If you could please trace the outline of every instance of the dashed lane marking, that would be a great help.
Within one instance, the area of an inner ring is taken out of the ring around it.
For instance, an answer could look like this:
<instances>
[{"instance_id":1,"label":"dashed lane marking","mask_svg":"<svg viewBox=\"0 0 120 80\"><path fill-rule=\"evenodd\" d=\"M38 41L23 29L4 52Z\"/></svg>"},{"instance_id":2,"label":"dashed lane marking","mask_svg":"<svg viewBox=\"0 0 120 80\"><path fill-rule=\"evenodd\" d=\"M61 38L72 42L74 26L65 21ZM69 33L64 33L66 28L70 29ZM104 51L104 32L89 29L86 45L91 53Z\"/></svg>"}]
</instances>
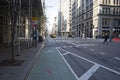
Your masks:
<instances>
[{"instance_id":1,"label":"dashed lane marking","mask_svg":"<svg viewBox=\"0 0 120 80\"><path fill-rule=\"evenodd\" d=\"M95 46L97 44L79 44L67 42L68 43L78 47L83 46Z\"/></svg>"},{"instance_id":2,"label":"dashed lane marking","mask_svg":"<svg viewBox=\"0 0 120 80\"><path fill-rule=\"evenodd\" d=\"M105 55L105 53L101 52L98 54Z\"/></svg>"},{"instance_id":3,"label":"dashed lane marking","mask_svg":"<svg viewBox=\"0 0 120 80\"><path fill-rule=\"evenodd\" d=\"M63 46L61 47L66 48L68 46Z\"/></svg>"},{"instance_id":4,"label":"dashed lane marking","mask_svg":"<svg viewBox=\"0 0 120 80\"><path fill-rule=\"evenodd\" d=\"M94 66L82 75L78 80L88 80L97 70L100 66L101 65L95 64Z\"/></svg>"},{"instance_id":5,"label":"dashed lane marking","mask_svg":"<svg viewBox=\"0 0 120 80\"><path fill-rule=\"evenodd\" d=\"M78 77L69 64L63 56L59 50L61 48L56 47L57 50L61 56L68 67L75 77L76 79L76 80L80 79ZM67 50L67 52L68 52L68 51Z\"/></svg>"},{"instance_id":6,"label":"dashed lane marking","mask_svg":"<svg viewBox=\"0 0 120 80\"><path fill-rule=\"evenodd\" d=\"M93 49L91 49L91 51L96 51Z\"/></svg>"},{"instance_id":7,"label":"dashed lane marking","mask_svg":"<svg viewBox=\"0 0 120 80\"><path fill-rule=\"evenodd\" d=\"M67 52L61 55L66 55L70 53L68 52Z\"/></svg>"},{"instance_id":8,"label":"dashed lane marking","mask_svg":"<svg viewBox=\"0 0 120 80\"><path fill-rule=\"evenodd\" d=\"M70 46L68 47L72 47L74 46Z\"/></svg>"},{"instance_id":9,"label":"dashed lane marking","mask_svg":"<svg viewBox=\"0 0 120 80\"><path fill-rule=\"evenodd\" d=\"M74 46L61 46L63 48L72 47Z\"/></svg>"},{"instance_id":10,"label":"dashed lane marking","mask_svg":"<svg viewBox=\"0 0 120 80\"><path fill-rule=\"evenodd\" d=\"M120 61L120 58L116 57L114 57L116 60Z\"/></svg>"},{"instance_id":11,"label":"dashed lane marking","mask_svg":"<svg viewBox=\"0 0 120 80\"><path fill-rule=\"evenodd\" d=\"M74 47L80 47L78 45Z\"/></svg>"}]
</instances>

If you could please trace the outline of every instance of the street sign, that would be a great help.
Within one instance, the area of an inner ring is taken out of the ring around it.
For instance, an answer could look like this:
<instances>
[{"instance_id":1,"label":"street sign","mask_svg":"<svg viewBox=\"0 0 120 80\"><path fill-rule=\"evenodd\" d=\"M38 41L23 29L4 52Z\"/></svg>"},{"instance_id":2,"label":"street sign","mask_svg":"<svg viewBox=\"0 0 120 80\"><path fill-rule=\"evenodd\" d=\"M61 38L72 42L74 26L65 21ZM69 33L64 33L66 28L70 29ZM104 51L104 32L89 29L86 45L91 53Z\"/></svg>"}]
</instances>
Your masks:
<instances>
[{"instance_id":1,"label":"street sign","mask_svg":"<svg viewBox=\"0 0 120 80\"><path fill-rule=\"evenodd\" d=\"M32 27L35 28L33 27L37 28L38 24L38 18L37 17L33 17L32 20Z\"/></svg>"}]
</instances>

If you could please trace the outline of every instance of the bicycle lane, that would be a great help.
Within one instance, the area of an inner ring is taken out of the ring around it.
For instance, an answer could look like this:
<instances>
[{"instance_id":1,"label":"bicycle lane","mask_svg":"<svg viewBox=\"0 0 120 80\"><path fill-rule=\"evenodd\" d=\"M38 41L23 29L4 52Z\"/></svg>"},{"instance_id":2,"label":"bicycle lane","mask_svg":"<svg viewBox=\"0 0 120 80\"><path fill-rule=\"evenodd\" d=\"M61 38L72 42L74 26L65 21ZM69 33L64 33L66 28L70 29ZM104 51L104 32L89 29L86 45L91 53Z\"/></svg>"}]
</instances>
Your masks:
<instances>
[{"instance_id":1,"label":"bicycle lane","mask_svg":"<svg viewBox=\"0 0 120 80\"><path fill-rule=\"evenodd\" d=\"M75 77L67 66L63 59L60 55L56 48L54 47L44 47L41 51L39 57L39 58L32 70L29 75L27 80L76 80L76 79Z\"/></svg>"}]
</instances>

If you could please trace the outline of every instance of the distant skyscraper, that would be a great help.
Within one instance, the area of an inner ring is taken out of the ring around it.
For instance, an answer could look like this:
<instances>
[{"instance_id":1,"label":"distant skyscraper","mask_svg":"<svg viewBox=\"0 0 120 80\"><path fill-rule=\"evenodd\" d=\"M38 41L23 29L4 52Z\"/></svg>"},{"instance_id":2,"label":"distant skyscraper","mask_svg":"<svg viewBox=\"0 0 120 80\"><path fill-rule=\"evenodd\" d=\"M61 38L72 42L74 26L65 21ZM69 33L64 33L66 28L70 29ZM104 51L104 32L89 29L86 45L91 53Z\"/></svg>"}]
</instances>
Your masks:
<instances>
[{"instance_id":1,"label":"distant skyscraper","mask_svg":"<svg viewBox=\"0 0 120 80\"><path fill-rule=\"evenodd\" d=\"M58 35L57 27L56 22L57 17L54 17L54 21L52 30L52 34L54 34Z\"/></svg>"},{"instance_id":2,"label":"distant skyscraper","mask_svg":"<svg viewBox=\"0 0 120 80\"><path fill-rule=\"evenodd\" d=\"M71 23L71 0L60 0L60 4L58 16L58 34L62 36L66 36L70 33Z\"/></svg>"}]
</instances>

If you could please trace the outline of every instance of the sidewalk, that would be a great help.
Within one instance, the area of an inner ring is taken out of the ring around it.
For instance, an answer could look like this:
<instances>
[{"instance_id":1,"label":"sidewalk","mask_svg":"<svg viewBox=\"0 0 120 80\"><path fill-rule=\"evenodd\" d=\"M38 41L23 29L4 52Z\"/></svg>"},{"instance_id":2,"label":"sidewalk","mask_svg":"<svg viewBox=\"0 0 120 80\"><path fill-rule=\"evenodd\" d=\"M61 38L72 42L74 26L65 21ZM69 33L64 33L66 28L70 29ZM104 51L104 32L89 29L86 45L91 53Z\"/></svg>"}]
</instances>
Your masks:
<instances>
[{"instance_id":1,"label":"sidewalk","mask_svg":"<svg viewBox=\"0 0 120 80\"><path fill-rule=\"evenodd\" d=\"M16 64L9 65L5 65L1 63L3 60L7 60L11 58L11 53L9 52L11 52L10 48L0 48L0 80L25 80L25 79L27 76L29 72L33 66L37 58L40 53L41 48L43 47L43 43L40 43L36 46L38 47L34 47L27 49L27 46L23 45L21 45L21 51L20 56L16 56L18 54L16 53L15 52L15 60L18 60L14 63ZM18 51L14 51L16 52L17 52ZM17 64L18 63L20 64Z\"/></svg>"}]
</instances>

